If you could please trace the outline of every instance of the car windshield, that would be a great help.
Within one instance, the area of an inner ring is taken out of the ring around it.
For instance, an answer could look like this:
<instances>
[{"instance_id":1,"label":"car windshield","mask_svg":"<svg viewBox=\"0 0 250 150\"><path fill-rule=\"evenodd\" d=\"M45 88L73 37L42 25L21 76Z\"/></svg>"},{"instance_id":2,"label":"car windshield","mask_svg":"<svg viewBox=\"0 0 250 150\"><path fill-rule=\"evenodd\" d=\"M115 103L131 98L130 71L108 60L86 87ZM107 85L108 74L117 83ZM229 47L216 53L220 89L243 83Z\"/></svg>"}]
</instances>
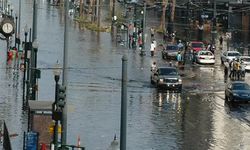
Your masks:
<instances>
[{"instance_id":1,"label":"car windshield","mask_svg":"<svg viewBox=\"0 0 250 150\"><path fill-rule=\"evenodd\" d=\"M235 90L250 90L250 86L248 84L244 83L233 83L232 85L232 89Z\"/></svg>"},{"instance_id":2,"label":"car windshield","mask_svg":"<svg viewBox=\"0 0 250 150\"><path fill-rule=\"evenodd\" d=\"M227 56L240 56L240 53L232 52L227 54L229 55Z\"/></svg>"},{"instance_id":3,"label":"car windshield","mask_svg":"<svg viewBox=\"0 0 250 150\"><path fill-rule=\"evenodd\" d=\"M211 52L207 51L203 51L198 54L202 55L211 56L213 55Z\"/></svg>"},{"instance_id":4,"label":"car windshield","mask_svg":"<svg viewBox=\"0 0 250 150\"><path fill-rule=\"evenodd\" d=\"M177 51L178 50L178 46L173 45L169 45L165 48L168 50L173 50Z\"/></svg>"},{"instance_id":5,"label":"car windshield","mask_svg":"<svg viewBox=\"0 0 250 150\"><path fill-rule=\"evenodd\" d=\"M176 69L174 68L159 68L159 75L177 75L178 74Z\"/></svg>"},{"instance_id":6,"label":"car windshield","mask_svg":"<svg viewBox=\"0 0 250 150\"><path fill-rule=\"evenodd\" d=\"M192 47L195 48L199 48L203 47L203 44L201 43L192 43Z\"/></svg>"}]
</instances>

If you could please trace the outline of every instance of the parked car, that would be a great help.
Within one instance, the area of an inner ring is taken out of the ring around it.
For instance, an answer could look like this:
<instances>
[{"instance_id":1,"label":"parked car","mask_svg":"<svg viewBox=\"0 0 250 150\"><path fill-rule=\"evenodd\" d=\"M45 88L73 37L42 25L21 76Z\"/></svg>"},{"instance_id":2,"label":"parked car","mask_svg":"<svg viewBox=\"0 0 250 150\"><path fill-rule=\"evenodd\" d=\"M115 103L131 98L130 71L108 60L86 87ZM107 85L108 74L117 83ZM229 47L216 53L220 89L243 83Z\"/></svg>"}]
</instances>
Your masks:
<instances>
[{"instance_id":1,"label":"parked car","mask_svg":"<svg viewBox=\"0 0 250 150\"><path fill-rule=\"evenodd\" d=\"M189 48L193 50L194 53L196 53L201 50L204 50L205 48L205 46L203 42L199 41L191 41L189 45Z\"/></svg>"},{"instance_id":2,"label":"parked car","mask_svg":"<svg viewBox=\"0 0 250 150\"><path fill-rule=\"evenodd\" d=\"M241 62L241 66L242 64L245 70L246 71L250 71L250 56L241 56L237 59L239 59L239 62Z\"/></svg>"},{"instance_id":3,"label":"parked car","mask_svg":"<svg viewBox=\"0 0 250 150\"><path fill-rule=\"evenodd\" d=\"M158 67L156 71L151 73L151 84L155 84L159 89L174 89L180 91L182 90L182 80L178 72L176 67Z\"/></svg>"},{"instance_id":4,"label":"parked car","mask_svg":"<svg viewBox=\"0 0 250 150\"><path fill-rule=\"evenodd\" d=\"M214 64L215 62L215 58L214 54L210 51L209 51L201 50L203 51L199 51L195 57L196 57L196 62L202 64Z\"/></svg>"},{"instance_id":5,"label":"parked car","mask_svg":"<svg viewBox=\"0 0 250 150\"><path fill-rule=\"evenodd\" d=\"M172 59L176 59L177 55L179 51L179 49L178 45L172 44L168 44L162 51L162 58L165 59L169 58Z\"/></svg>"},{"instance_id":6,"label":"parked car","mask_svg":"<svg viewBox=\"0 0 250 150\"><path fill-rule=\"evenodd\" d=\"M232 81L226 85L225 92L225 99L226 101L235 102L250 102L250 86L244 81Z\"/></svg>"},{"instance_id":7,"label":"parked car","mask_svg":"<svg viewBox=\"0 0 250 150\"><path fill-rule=\"evenodd\" d=\"M242 54L237 51L225 51L221 53L221 64L224 64L224 62L229 62L233 60L233 59L237 59L235 58L242 56L240 55Z\"/></svg>"}]
</instances>

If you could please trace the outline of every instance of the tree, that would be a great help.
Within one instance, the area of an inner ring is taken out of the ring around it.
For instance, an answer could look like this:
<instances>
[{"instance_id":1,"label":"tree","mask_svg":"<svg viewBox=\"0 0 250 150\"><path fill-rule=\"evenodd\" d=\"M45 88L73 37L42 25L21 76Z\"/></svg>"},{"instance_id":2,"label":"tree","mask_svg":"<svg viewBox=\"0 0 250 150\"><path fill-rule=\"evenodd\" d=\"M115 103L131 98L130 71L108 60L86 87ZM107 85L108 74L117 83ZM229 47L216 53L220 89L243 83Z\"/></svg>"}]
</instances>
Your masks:
<instances>
[{"instance_id":1,"label":"tree","mask_svg":"<svg viewBox=\"0 0 250 150\"><path fill-rule=\"evenodd\" d=\"M83 18L83 0L80 0L80 5L79 3L80 7L79 14L80 18Z\"/></svg>"},{"instance_id":2,"label":"tree","mask_svg":"<svg viewBox=\"0 0 250 150\"><path fill-rule=\"evenodd\" d=\"M174 21L175 12L176 0L172 0L172 4L171 13L171 22L175 22Z\"/></svg>"},{"instance_id":3,"label":"tree","mask_svg":"<svg viewBox=\"0 0 250 150\"><path fill-rule=\"evenodd\" d=\"M162 0L162 7L163 9L161 19L160 26L160 30L164 31L165 33L165 29L166 15L166 8L168 4L168 0Z\"/></svg>"}]
</instances>

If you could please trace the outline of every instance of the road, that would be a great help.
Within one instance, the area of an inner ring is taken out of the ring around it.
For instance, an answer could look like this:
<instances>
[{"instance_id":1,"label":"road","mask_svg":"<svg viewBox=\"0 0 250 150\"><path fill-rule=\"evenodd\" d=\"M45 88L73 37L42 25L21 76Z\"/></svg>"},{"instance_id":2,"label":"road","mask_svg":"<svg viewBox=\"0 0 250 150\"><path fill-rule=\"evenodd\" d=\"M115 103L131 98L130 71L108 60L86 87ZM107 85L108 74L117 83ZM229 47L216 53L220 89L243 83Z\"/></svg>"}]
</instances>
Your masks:
<instances>
[{"instance_id":1,"label":"road","mask_svg":"<svg viewBox=\"0 0 250 150\"><path fill-rule=\"evenodd\" d=\"M250 149L249 141L250 139L250 120L249 105L244 105L232 106L224 103L224 81L223 68L220 64L219 59L219 51L216 52L216 64L213 66L191 65L187 65L183 74L183 93L159 92L150 83L150 66L153 61L157 61L164 64L159 51L153 59L149 55L149 50L144 58L140 56L138 51L129 50L121 46L117 47L112 41L109 33L96 33L81 28L71 20L70 24L69 43L69 83L67 96L68 102L68 144L77 144L77 137L80 136L81 140L81 145L91 150L102 150L107 149L115 134L119 137L120 123L121 88L121 58L125 53L128 57L128 112L127 139L127 149L132 150L149 150L153 149L157 150L176 149ZM38 68L42 69L41 79L39 79L39 89L38 100L53 100L54 94L54 82L52 70L47 68L52 68L58 59L62 65L63 45L63 38L64 24L62 12L56 7L48 6L46 1L39 1L38 38L39 43L38 54ZM19 149L22 144L22 135L26 128L27 118L24 112L22 112L22 72L15 69L7 69L5 59L1 59L0 86L1 95L0 110L0 118L6 120L10 133L18 133L20 136L10 139L13 145L13 149ZM32 0L22 1L22 13L21 28L23 29L26 23L31 28L32 8ZM1 47L0 56L5 56L5 42L1 41ZM13 0L14 8L18 8L17 4L17 0ZM250 75L247 74L246 80L249 81ZM20 36L24 36L23 30Z\"/></svg>"}]
</instances>

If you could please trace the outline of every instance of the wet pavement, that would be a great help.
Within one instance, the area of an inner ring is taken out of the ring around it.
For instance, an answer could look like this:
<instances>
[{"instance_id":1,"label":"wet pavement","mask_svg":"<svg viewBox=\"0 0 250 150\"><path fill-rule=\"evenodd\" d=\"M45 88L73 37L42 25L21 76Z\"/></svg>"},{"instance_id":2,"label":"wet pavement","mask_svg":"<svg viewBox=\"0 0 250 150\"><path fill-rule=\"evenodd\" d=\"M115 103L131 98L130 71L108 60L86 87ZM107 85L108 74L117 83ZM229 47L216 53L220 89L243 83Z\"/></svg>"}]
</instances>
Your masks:
<instances>
[{"instance_id":1,"label":"wet pavement","mask_svg":"<svg viewBox=\"0 0 250 150\"><path fill-rule=\"evenodd\" d=\"M192 149L250 149L249 141L250 139L250 106L246 104L234 106L229 105L224 102L224 79L223 68L220 64L219 57L220 52L216 51L216 64L213 66L195 65L187 64L183 73L183 89L182 93L165 92L159 92L155 87L150 84L150 66L153 61L157 61L161 63L165 63L161 58L161 54L159 50L155 57L151 58L148 50L145 57L140 56L138 51L130 50L122 46L116 47L116 43L113 43L109 33L97 33L79 28L77 24L71 21L70 25L69 44L69 83L67 96L68 102L68 144L76 144L78 135L81 139L81 145L91 150L100 150L107 149L115 134L119 137L120 125L121 83L121 58L125 53L128 57L128 104L127 149L132 150L141 150ZM48 68L52 68L58 59L62 65L64 23L62 13L57 7L48 6L46 1L39 1L38 38L39 43L38 58L38 66L42 71L41 79L39 79L39 100L53 100L54 96L54 82L52 70ZM10 133L19 133L18 137L11 139L13 145L13 149L19 149L22 144L22 135L26 128L26 117L22 110L22 73L14 69L6 69L6 58L2 58L0 66L1 69L0 76L1 87L0 118L6 120ZM31 19L32 0L22 1L23 6L22 19L22 30L26 23L31 26ZM1 41L1 47L0 56L5 56L5 43ZM247 74L246 81L250 81L250 74ZM18 5L17 0L13 0L13 4ZM149 21L147 30L151 25ZM156 35L159 40L161 35Z\"/></svg>"}]
</instances>

